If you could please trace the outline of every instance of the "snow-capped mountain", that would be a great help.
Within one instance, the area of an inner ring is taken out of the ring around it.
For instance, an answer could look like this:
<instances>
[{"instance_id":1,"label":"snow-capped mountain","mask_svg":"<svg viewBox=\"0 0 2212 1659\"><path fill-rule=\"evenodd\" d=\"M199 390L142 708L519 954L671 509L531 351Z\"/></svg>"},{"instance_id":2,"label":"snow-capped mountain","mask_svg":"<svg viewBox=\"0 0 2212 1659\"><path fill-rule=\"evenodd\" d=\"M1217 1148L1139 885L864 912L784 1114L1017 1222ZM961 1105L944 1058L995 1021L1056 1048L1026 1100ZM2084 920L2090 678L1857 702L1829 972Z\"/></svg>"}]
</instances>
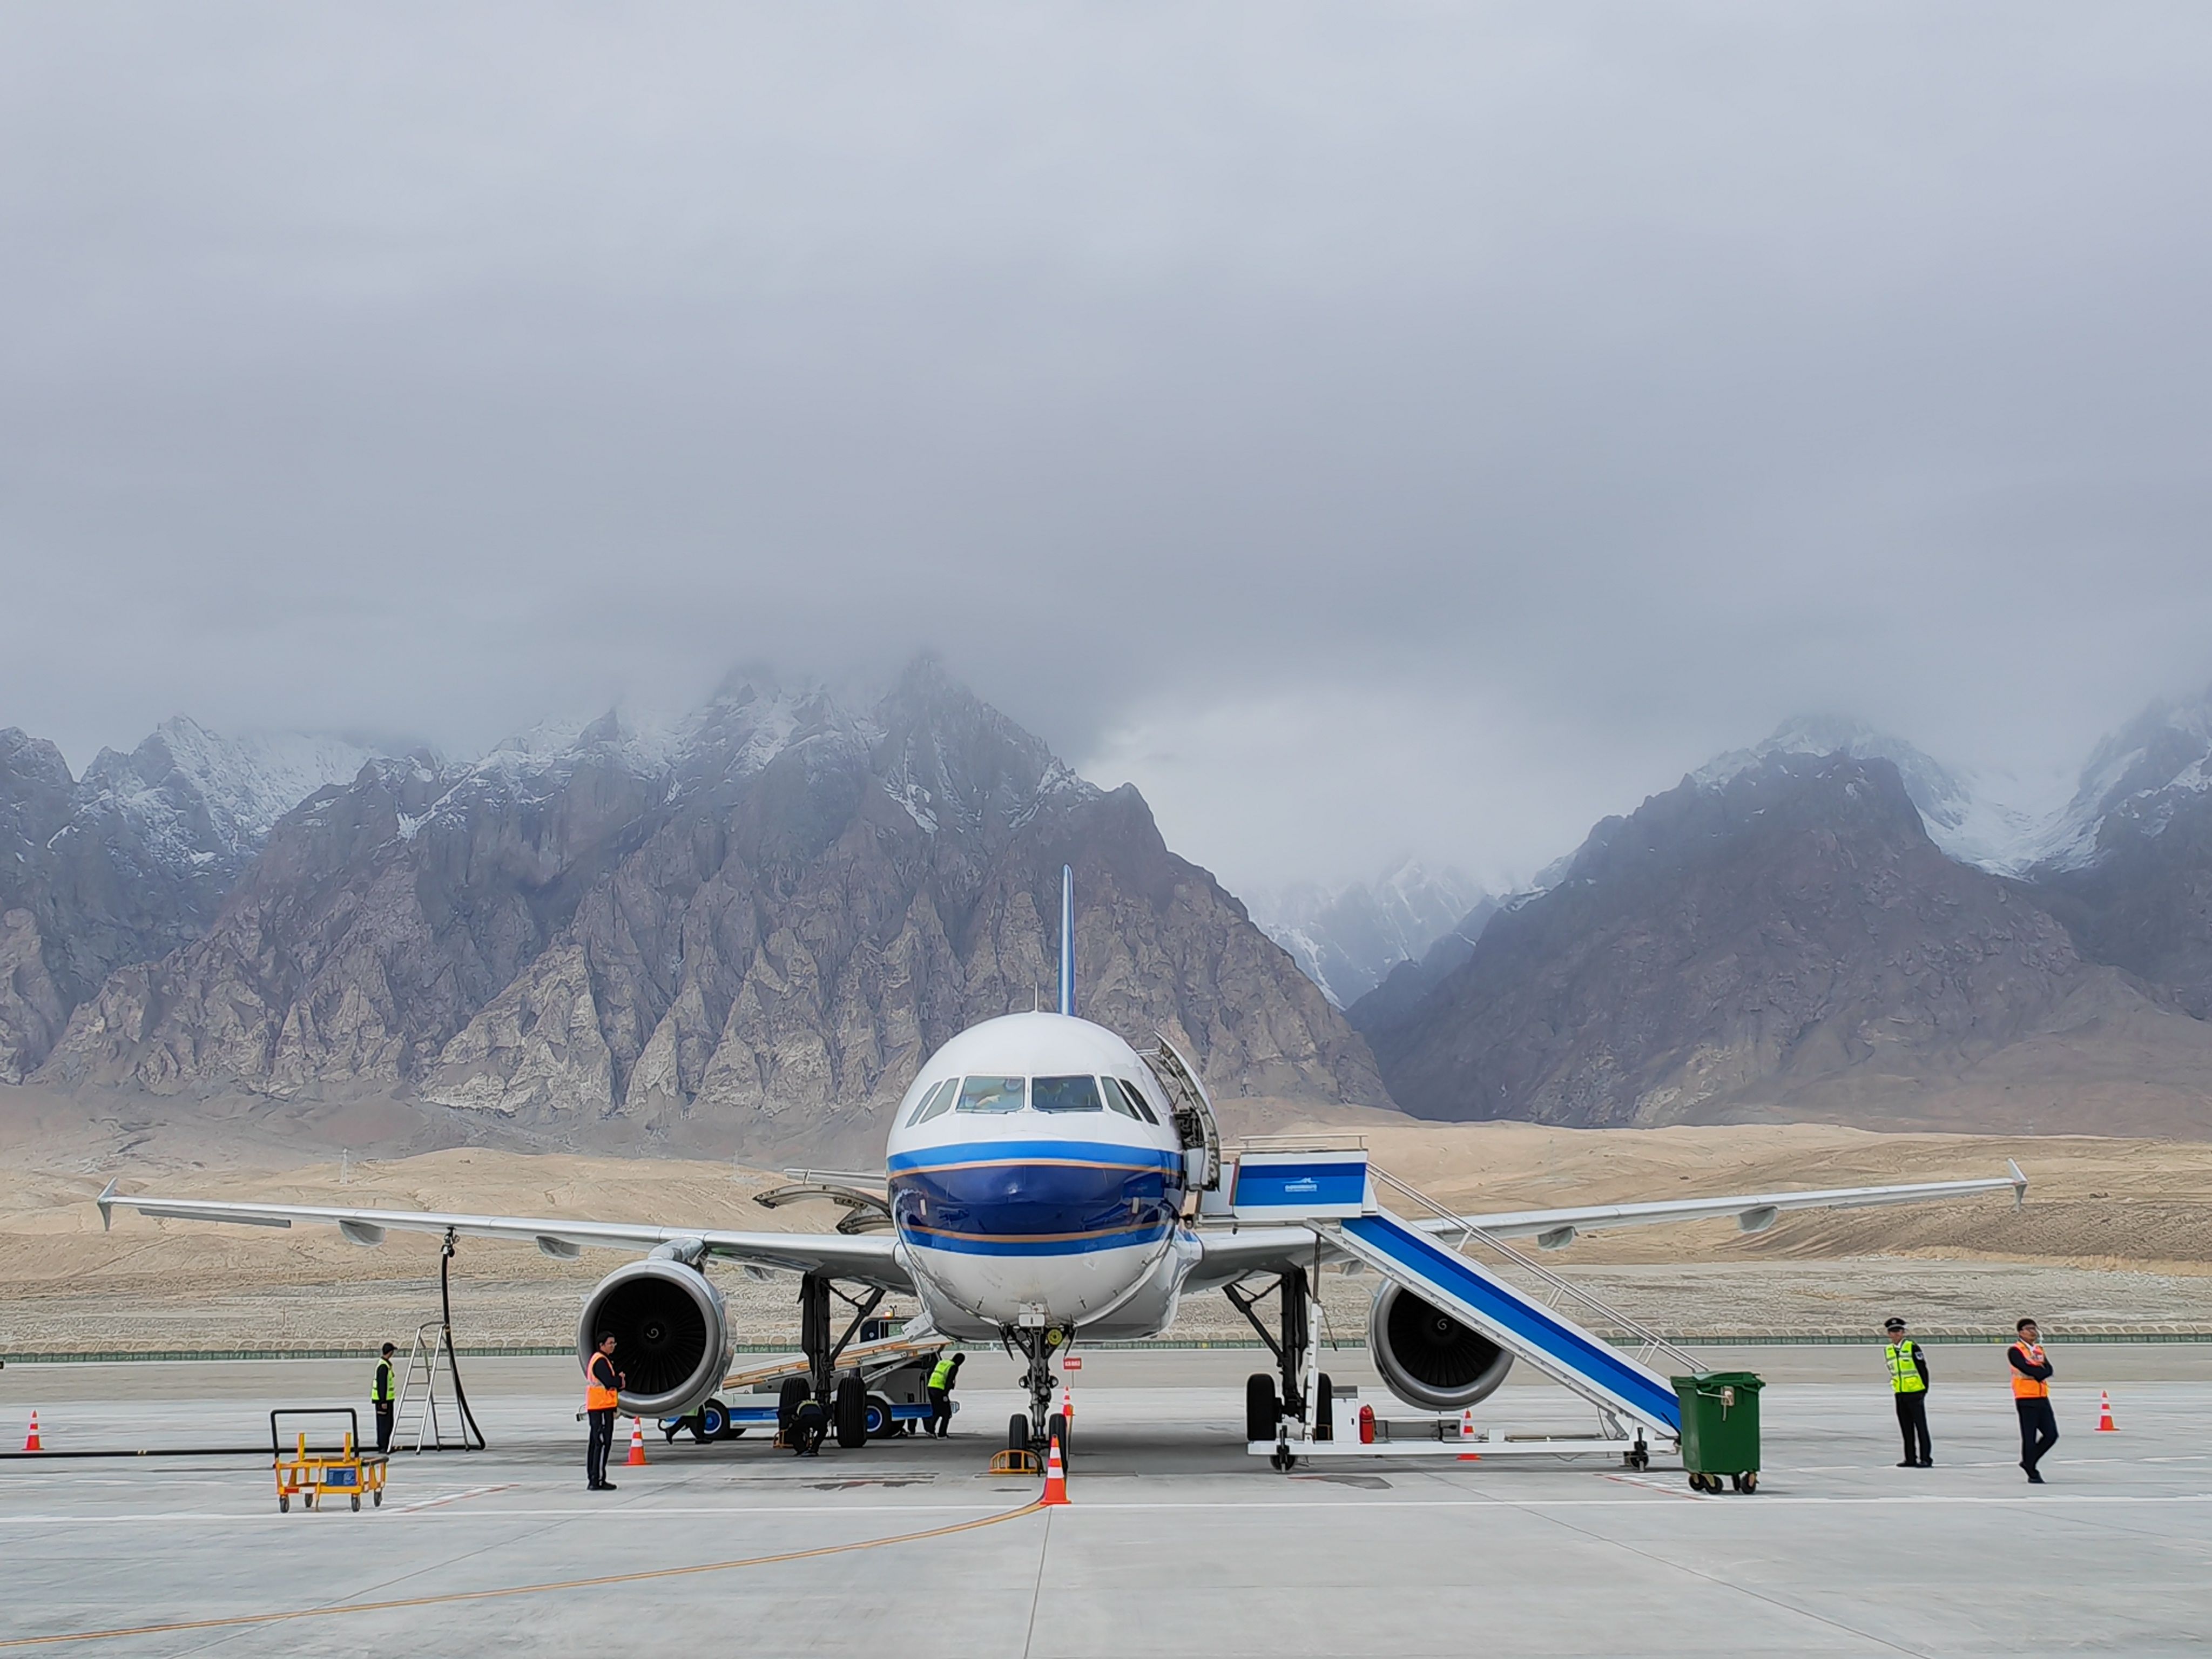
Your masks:
<instances>
[{"instance_id":1,"label":"snow-capped mountain","mask_svg":"<svg viewBox=\"0 0 2212 1659\"><path fill-rule=\"evenodd\" d=\"M1826 716L1802 716L1784 721L1769 738L1751 748L1723 753L1690 775L1690 781L1710 791L1722 788L1733 778L1778 755L1819 757L1841 753L1856 759L1885 759L1895 765L1930 837L1948 857L2002 875L2019 875L2044 857L2052 832L2050 814L2003 800L1985 780L1969 769L1948 767L1905 740L1855 720Z\"/></svg>"},{"instance_id":2,"label":"snow-capped mountain","mask_svg":"<svg viewBox=\"0 0 2212 1659\"><path fill-rule=\"evenodd\" d=\"M2081 869L2096 861L2118 835L2144 840L2161 835L2179 811L2195 808L2212 790L2212 688L2191 701L2155 703L2099 745L2082 770L2077 791L2057 820L2045 831L2034 862L2045 872Z\"/></svg>"},{"instance_id":3,"label":"snow-capped mountain","mask_svg":"<svg viewBox=\"0 0 2212 1659\"><path fill-rule=\"evenodd\" d=\"M13 731L0 734L0 1080L19 1079L48 1052L70 1012L122 965L157 957L200 936L282 817L317 790L352 780L373 757L368 748L339 738L283 733L229 738L181 717L167 721L128 755L106 750L75 780L55 747Z\"/></svg>"},{"instance_id":4,"label":"snow-capped mountain","mask_svg":"<svg viewBox=\"0 0 2212 1659\"><path fill-rule=\"evenodd\" d=\"M107 819L128 827L129 834L159 860L184 866L245 860L257 852L278 819L320 788L349 782L380 752L346 738L283 732L228 738L180 715L166 721L128 755L104 749L88 767L77 787L74 816L83 823Z\"/></svg>"},{"instance_id":5,"label":"snow-capped mountain","mask_svg":"<svg viewBox=\"0 0 2212 1659\"><path fill-rule=\"evenodd\" d=\"M1332 889L1309 883L1256 892L1247 902L1255 921L1339 1006L1348 1007L1377 986L1400 963L1416 962L1486 896L1480 886L1454 869L1434 873L1411 858L1400 861L1371 883L1361 882Z\"/></svg>"}]
</instances>

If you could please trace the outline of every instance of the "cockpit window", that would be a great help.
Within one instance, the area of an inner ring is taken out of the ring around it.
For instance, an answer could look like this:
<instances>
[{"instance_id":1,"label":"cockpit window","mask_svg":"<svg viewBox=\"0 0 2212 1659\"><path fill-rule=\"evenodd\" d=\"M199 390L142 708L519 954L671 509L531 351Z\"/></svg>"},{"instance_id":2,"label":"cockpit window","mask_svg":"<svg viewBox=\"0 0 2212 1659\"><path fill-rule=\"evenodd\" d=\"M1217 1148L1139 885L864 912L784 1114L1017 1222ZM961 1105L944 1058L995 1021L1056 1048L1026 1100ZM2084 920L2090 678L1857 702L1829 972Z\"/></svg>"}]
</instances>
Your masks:
<instances>
[{"instance_id":1,"label":"cockpit window","mask_svg":"<svg viewBox=\"0 0 2212 1659\"><path fill-rule=\"evenodd\" d=\"M1103 1079L1109 1104L1123 1115L1157 1125L1158 1119L1137 1085L1127 1080L1109 1076Z\"/></svg>"},{"instance_id":2,"label":"cockpit window","mask_svg":"<svg viewBox=\"0 0 2212 1659\"><path fill-rule=\"evenodd\" d=\"M1022 1109L1024 1100L1024 1079L1018 1077L993 1076L970 1076L966 1078L959 1094L957 1110L965 1113L1007 1113Z\"/></svg>"},{"instance_id":3,"label":"cockpit window","mask_svg":"<svg viewBox=\"0 0 2212 1659\"><path fill-rule=\"evenodd\" d=\"M1031 1082L1031 1103L1034 1109L1042 1112L1094 1112L1103 1109L1096 1079L1089 1075L1035 1078Z\"/></svg>"},{"instance_id":4,"label":"cockpit window","mask_svg":"<svg viewBox=\"0 0 2212 1659\"><path fill-rule=\"evenodd\" d=\"M941 1080L929 1089L907 1120L907 1127L911 1127L939 1115L950 1107L958 1090L960 1079L952 1078Z\"/></svg>"}]
</instances>

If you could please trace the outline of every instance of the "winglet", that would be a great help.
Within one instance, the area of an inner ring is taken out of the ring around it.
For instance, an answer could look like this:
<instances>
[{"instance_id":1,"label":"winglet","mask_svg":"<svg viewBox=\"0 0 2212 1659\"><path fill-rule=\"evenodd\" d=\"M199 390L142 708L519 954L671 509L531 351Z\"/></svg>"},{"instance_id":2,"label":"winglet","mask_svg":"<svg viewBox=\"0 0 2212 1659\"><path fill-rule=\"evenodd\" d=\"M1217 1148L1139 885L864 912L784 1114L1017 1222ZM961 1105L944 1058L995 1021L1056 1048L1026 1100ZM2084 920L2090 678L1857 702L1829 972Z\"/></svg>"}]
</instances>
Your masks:
<instances>
[{"instance_id":1,"label":"winglet","mask_svg":"<svg viewBox=\"0 0 2212 1659\"><path fill-rule=\"evenodd\" d=\"M2008 1168L2014 1191L2016 1209L2024 1206L2024 1200L2028 1184L2028 1179L2015 1161L2008 1159Z\"/></svg>"},{"instance_id":2,"label":"winglet","mask_svg":"<svg viewBox=\"0 0 2212 1659\"><path fill-rule=\"evenodd\" d=\"M1064 865L1061 901L1059 991L1059 1013L1071 1017L1075 1014L1073 878L1072 866Z\"/></svg>"},{"instance_id":3,"label":"winglet","mask_svg":"<svg viewBox=\"0 0 2212 1659\"><path fill-rule=\"evenodd\" d=\"M112 1203L119 1181L119 1177L112 1177L95 1200L102 1219L104 1233L111 1230Z\"/></svg>"}]
</instances>

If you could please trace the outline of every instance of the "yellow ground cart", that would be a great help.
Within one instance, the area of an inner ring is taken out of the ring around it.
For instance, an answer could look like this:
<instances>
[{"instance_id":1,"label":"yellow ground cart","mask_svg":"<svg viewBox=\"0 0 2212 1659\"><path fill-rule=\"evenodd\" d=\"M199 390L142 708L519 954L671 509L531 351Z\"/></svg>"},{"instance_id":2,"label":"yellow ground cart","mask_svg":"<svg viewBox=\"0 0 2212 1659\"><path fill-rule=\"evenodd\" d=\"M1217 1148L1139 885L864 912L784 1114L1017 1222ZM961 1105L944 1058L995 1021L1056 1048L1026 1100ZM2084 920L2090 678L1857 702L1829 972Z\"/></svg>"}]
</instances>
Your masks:
<instances>
[{"instance_id":1,"label":"yellow ground cart","mask_svg":"<svg viewBox=\"0 0 2212 1659\"><path fill-rule=\"evenodd\" d=\"M293 1497L299 1496L305 1509L316 1509L325 1497L348 1496L354 1511L360 1510L364 1492L376 1507L381 1504L388 1460L384 1454L361 1450L356 1413L350 1407L271 1411L270 1417L272 1457L279 1512L289 1512ZM293 1428L293 1444L288 1449L283 1441L286 1427L279 1419L344 1418L347 1425L339 1443L310 1448L307 1428Z\"/></svg>"}]
</instances>

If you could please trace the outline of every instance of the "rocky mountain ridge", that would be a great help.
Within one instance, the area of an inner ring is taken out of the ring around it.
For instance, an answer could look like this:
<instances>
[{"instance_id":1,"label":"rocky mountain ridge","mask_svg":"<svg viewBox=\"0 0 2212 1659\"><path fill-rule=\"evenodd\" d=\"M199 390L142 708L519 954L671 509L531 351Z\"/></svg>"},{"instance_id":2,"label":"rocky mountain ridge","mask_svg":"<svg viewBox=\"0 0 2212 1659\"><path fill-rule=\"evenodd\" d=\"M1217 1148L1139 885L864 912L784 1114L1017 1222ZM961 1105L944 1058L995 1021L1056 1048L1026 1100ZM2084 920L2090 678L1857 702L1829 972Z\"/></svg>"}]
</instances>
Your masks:
<instances>
[{"instance_id":1,"label":"rocky mountain ridge","mask_svg":"<svg viewBox=\"0 0 2212 1659\"><path fill-rule=\"evenodd\" d=\"M129 755L106 749L75 779L58 748L12 728L0 732L0 1081L19 1081L46 1055L71 1012L122 965L161 955L201 934L282 815L317 788L356 775L374 751L344 738L263 735L229 739L182 717L167 721Z\"/></svg>"},{"instance_id":2,"label":"rocky mountain ridge","mask_svg":"<svg viewBox=\"0 0 2212 1659\"><path fill-rule=\"evenodd\" d=\"M1209 876L1170 853L1134 789L1103 792L1075 775L1043 744L924 659L869 709L849 711L824 692L732 684L675 732L642 734L611 715L574 733L538 732L459 768L422 756L379 761L285 817L206 933L155 962L118 971L75 1016L39 1075L46 1082L317 1097L355 1087L398 1088L447 1108L566 1131L689 1137L765 1152L817 1144L847 1121L877 1120L926 1053L969 1023L1050 995L1059 866L1073 864L1081 899L1076 953L1085 1012L1135 1036L1156 1028L1185 1048L1224 1091L1382 1103L1385 1098L1363 1041Z\"/></svg>"}]
</instances>

